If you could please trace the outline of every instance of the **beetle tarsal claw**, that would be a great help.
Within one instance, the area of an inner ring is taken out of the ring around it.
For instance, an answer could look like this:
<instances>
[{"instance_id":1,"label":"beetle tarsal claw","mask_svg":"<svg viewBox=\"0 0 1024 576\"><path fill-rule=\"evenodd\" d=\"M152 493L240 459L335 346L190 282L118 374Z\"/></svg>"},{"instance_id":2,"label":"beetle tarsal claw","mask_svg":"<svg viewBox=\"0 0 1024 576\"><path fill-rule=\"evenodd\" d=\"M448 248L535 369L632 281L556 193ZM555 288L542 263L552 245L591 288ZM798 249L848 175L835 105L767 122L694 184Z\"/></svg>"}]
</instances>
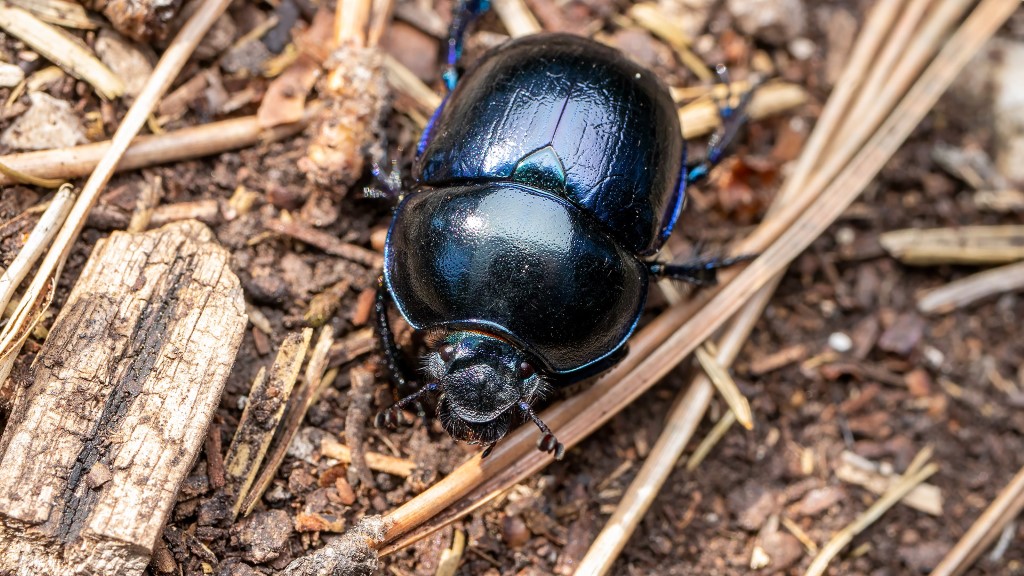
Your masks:
<instances>
[{"instance_id":1,"label":"beetle tarsal claw","mask_svg":"<svg viewBox=\"0 0 1024 576\"><path fill-rule=\"evenodd\" d=\"M543 435L538 442L538 449L544 452L551 453L554 455L555 460L560 460L564 457L565 449L564 444L558 441L556 437L552 433L548 432Z\"/></svg>"},{"instance_id":2,"label":"beetle tarsal claw","mask_svg":"<svg viewBox=\"0 0 1024 576\"><path fill-rule=\"evenodd\" d=\"M548 426L540 419L529 405L524 401L520 401L519 407L536 426L540 429L543 434L537 444L537 448L543 452L550 453L554 455L555 460L560 460L564 457L565 449L564 444L559 442Z\"/></svg>"},{"instance_id":3,"label":"beetle tarsal claw","mask_svg":"<svg viewBox=\"0 0 1024 576\"><path fill-rule=\"evenodd\" d=\"M375 426L378 428L384 428L393 429L404 423L404 419L402 411L397 405L394 405L381 411L375 416Z\"/></svg>"}]
</instances>

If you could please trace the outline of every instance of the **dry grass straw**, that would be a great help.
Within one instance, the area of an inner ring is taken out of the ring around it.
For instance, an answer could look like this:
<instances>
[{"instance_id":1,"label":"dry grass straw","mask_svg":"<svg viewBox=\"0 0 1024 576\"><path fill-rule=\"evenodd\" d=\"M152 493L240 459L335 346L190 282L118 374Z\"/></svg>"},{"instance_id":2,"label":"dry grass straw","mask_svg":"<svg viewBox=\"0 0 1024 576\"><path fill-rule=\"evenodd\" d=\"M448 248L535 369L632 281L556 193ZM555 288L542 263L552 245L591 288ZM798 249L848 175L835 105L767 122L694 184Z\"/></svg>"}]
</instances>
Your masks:
<instances>
[{"instance_id":1,"label":"dry grass straw","mask_svg":"<svg viewBox=\"0 0 1024 576\"><path fill-rule=\"evenodd\" d=\"M92 15L80 4L66 0L6 0L8 4L18 7L30 12L42 21L64 27L91 30L99 27L100 19Z\"/></svg>"},{"instance_id":2,"label":"dry grass straw","mask_svg":"<svg viewBox=\"0 0 1024 576\"><path fill-rule=\"evenodd\" d=\"M747 111L751 119L755 120L777 114L801 106L807 99L807 93L801 86L783 82L771 82L761 87L754 94ZM709 134L720 126L721 118L717 104L711 98L704 98L688 104L680 109L679 116L684 138L690 139Z\"/></svg>"},{"instance_id":3,"label":"dry grass straw","mask_svg":"<svg viewBox=\"0 0 1024 576\"><path fill-rule=\"evenodd\" d=\"M283 417L309 347L313 332L312 328L306 328L300 333L291 333L286 336L270 369L261 368L254 380L247 397L247 402L224 460L225 491L230 497L232 520L241 512L256 479L257 473L266 455L279 424Z\"/></svg>"},{"instance_id":4,"label":"dry grass straw","mask_svg":"<svg viewBox=\"0 0 1024 576\"><path fill-rule=\"evenodd\" d=\"M0 276L0 311L6 310L7 306L13 297L17 288L50 244L70 210L75 199L74 188L66 184L57 191L15 258ZM3 402L5 383L14 365L17 355L10 354L0 360L0 403Z\"/></svg>"},{"instance_id":5,"label":"dry grass straw","mask_svg":"<svg viewBox=\"0 0 1024 576\"><path fill-rule=\"evenodd\" d=\"M849 140L836 152L854 156L849 162L829 161L826 167L838 174L833 179L818 173L805 190L824 190L819 197L806 193L795 196L739 246L737 252L764 252L741 273L722 274L737 280L688 304L671 308L637 334L631 342L632 352L624 361L596 381L590 389L546 410L542 416L568 447L576 444L651 386L709 337L777 274L845 210L937 100L959 70L1016 6L1015 0L986 0L956 35L946 43L941 54L882 125L863 146ZM380 545L383 554L402 547L481 506L509 486L551 463L551 456L534 449L535 432L522 426L496 447L486 460L474 457L431 488L384 517L390 528ZM710 386L691 389L682 405L689 415L680 420L696 427L711 396ZM729 353L724 342L720 353Z\"/></svg>"},{"instance_id":6,"label":"dry grass straw","mask_svg":"<svg viewBox=\"0 0 1024 576\"><path fill-rule=\"evenodd\" d=\"M544 31L535 17L523 0L493 0L493 8L509 35L514 38L537 34Z\"/></svg>"},{"instance_id":7,"label":"dry grass straw","mask_svg":"<svg viewBox=\"0 0 1024 576\"><path fill-rule=\"evenodd\" d=\"M700 364L705 374L710 380L728 406L735 421L739 423L748 430L753 430L754 425L752 413L747 399L742 394L729 372L716 358L717 347L709 342L695 350L695 357Z\"/></svg>"},{"instance_id":8,"label":"dry grass straw","mask_svg":"<svg viewBox=\"0 0 1024 576\"><path fill-rule=\"evenodd\" d=\"M879 235L879 242L887 252L904 264L922 266L942 264L982 265L1003 264L1024 259L1024 225L982 225L932 229L907 229L890 231Z\"/></svg>"},{"instance_id":9,"label":"dry grass straw","mask_svg":"<svg viewBox=\"0 0 1024 576\"><path fill-rule=\"evenodd\" d=\"M226 8L231 0L212 0L202 4L187 22L165 51L142 90L120 124L108 147L84 186L27 289L11 319L0 334L0 361L18 352L32 327L51 302L55 285L65 261L86 221L89 212L120 162L129 145L153 111L160 98L167 90L212 24Z\"/></svg>"},{"instance_id":10,"label":"dry grass straw","mask_svg":"<svg viewBox=\"0 0 1024 576\"><path fill-rule=\"evenodd\" d=\"M930 576L957 576L964 573L993 542L1004 528L1008 524L1024 510L1024 468L1022 468L974 523L932 572Z\"/></svg>"},{"instance_id":11,"label":"dry grass straw","mask_svg":"<svg viewBox=\"0 0 1024 576\"><path fill-rule=\"evenodd\" d=\"M124 92L124 82L98 59L79 41L58 28L46 23L27 11L12 5L0 4L0 28L24 42L37 52L73 76L91 84L102 97L108 100L121 96Z\"/></svg>"},{"instance_id":12,"label":"dry grass straw","mask_svg":"<svg viewBox=\"0 0 1024 576\"><path fill-rule=\"evenodd\" d=\"M691 50L692 39L683 32L676 19L666 12L660 3L649 2L642 2L631 5L626 14L638 24L666 42L675 50L681 61L701 81L706 82L714 79L715 75L707 66L700 57Z\"/></svg>"}]
</instances>

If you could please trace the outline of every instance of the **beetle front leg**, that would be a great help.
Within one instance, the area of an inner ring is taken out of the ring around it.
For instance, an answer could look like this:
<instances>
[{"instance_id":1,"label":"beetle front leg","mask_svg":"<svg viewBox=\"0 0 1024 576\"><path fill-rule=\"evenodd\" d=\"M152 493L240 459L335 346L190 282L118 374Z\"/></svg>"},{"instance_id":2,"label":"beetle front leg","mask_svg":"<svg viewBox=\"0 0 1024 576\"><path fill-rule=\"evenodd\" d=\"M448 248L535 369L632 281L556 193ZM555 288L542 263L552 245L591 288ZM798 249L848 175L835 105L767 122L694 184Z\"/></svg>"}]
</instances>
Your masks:
<instances>
[{"instance_id":1,"label":"beetle front leg","mask_svg":"<svg viewBox=\"0 0 1024 576\"><path fill-rule=\"evenodd\" d=\"M453 10L452 21L449 30L447 57L447 63L442 77L449 92L455 88L458 79L458 75L456 67L462 53L465 35L470 24L478 17L489 9L491 0L458 0Z\"/></svg>"},{"instance_id":2,"label":"beetle front leg","mask_svg":"<svg viewBox=\"0 0 1024 576\"><path fill-rule=\"evenodd\" d=\"M384 283L384 278L382 274L378 279L377 295L375 305L375 311L377 323L377 331L385 365L390 378L395 386L401 390L408 390L410 386L409 381L405 376L400 364L400 351L394 340L394 336L388 316L388 304L390 296Z\"/></svg>"},{"instance_id":3,"label":"beetle front leg","mask_svg":"<svg viewBox=\"0 0 1024 576\"><path fill-rule=\"evenodd\" d=\"M542 432L542 436L537 445L538 449L544 452L551 453L555 460L562 460L565 452L565 445L559 442L548 426L540 419L529 404L524 401L519 401L519 407L532 421ZM490 449L492 447L488 447L488 454Z\"/></svg>"},{"instance_id":4,"label":"beetle front leg","mask_svg":"<svg viewBox=\"0 0 1024 576\"><path fill-rule=\"evenodd\" d=\"M667 278L686 282L697 287L715 286L718 282L718 270L755 259L757 255L740 255L740 256L724 258L718 257L699 256L686 262L676 264L660 262L654 262L648 263L648 272L656 278Z\"/></svg>"}]
</instances>

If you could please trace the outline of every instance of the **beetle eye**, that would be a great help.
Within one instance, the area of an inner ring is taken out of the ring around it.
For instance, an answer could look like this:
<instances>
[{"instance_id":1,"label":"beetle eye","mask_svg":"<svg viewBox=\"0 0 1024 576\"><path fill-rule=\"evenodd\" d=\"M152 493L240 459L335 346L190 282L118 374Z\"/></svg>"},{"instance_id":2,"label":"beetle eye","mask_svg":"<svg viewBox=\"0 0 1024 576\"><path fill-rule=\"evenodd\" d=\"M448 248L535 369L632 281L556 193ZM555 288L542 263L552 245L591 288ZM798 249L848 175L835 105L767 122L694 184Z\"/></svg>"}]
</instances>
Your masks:
<instances>
[{"instance_id":1,"label":"beetle eye","mask_svg":"<svg viewBox=\"0 0 1024 576\"><path fill-rule=\"evenodd\" d=\"M535 374L535 368L528 362L524 361L519 364L519 378L526 379L530 377Z\"/></svg>"},{"instance_id":2,"label":"beetle eye","mask_svg":"<svg viewBox=\"0 0 1024 576\"><path fill-rule=\"evenodd\" d=\"M439 348L438 353L442 361L446 362L450 362L454 357L455 349L452 344L445 344Z\"/></svg>"}]
</instances>

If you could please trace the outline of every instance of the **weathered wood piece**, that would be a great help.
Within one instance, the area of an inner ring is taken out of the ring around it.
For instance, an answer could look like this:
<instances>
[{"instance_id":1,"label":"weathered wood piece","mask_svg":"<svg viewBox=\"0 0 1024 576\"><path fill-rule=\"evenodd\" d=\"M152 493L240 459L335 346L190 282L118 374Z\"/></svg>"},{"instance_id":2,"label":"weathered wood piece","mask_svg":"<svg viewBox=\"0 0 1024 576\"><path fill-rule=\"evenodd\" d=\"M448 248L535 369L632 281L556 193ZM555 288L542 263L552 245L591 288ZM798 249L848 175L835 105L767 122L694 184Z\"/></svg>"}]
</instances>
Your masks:
<instances>
[{"instance_id":1,"label":"weathered wood piece","mask_svg":"<svg viewBox=\"0 0 1024 576\"><path fill-rule=\"evenodd\" d=\"M262 367L256 377L225 460L225 492L231 501L231 516L233 520L239 514L242 504L254 481L283 415L308 350L313 331L306 327L301 333L292 333L286 336L269 371Z\"/></svg>"},{"instance_id":2,"label":"weathered wood piece","mask_svg":"<svg viewBox=\"0 0 1024 576\"><path fill-rule=\"evenodd\" d=\"M205 225L189 220L141 234L115 233L95 247L35 362L30 382L19 386L10 422L0 442L0 574L140 575L149 561L179 487L197 458L242 338L246 320L240 282L228 268L229 256Z\"/></svg>"}]
</instances>

